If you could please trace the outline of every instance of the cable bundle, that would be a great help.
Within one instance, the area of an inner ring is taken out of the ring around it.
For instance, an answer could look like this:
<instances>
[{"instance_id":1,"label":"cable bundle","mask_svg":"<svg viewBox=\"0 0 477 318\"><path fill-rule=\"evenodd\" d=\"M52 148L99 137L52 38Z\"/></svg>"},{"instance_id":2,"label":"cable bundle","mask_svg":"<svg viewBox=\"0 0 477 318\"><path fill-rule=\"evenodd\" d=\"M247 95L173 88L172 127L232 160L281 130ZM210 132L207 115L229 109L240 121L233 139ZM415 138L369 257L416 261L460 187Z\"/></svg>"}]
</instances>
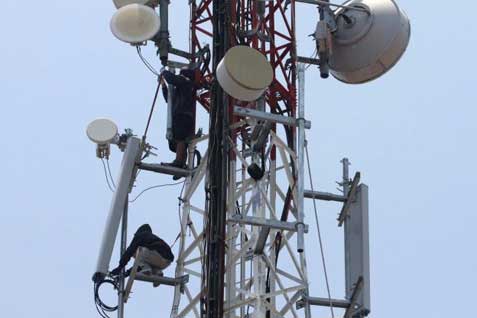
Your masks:
<instances>
[{"instance_id":1,"label":"cable bundle","mask_svg":"<svg viewBox=\"0 0 477 318\"><path fill-rule=\"evenodd\" d=\"M96 308L99 314L102 318L110 318L108 314L106 313L115 311L118 309L118 305L117 305L113 307L106 305L101 299L99 295L99 291L100 287L104 284L112 285L116 291L117 289L118 291L118 286L117 281L114 280L109 278L106 278L94 283L94 296Z\"/></svg>"}]
</instances>

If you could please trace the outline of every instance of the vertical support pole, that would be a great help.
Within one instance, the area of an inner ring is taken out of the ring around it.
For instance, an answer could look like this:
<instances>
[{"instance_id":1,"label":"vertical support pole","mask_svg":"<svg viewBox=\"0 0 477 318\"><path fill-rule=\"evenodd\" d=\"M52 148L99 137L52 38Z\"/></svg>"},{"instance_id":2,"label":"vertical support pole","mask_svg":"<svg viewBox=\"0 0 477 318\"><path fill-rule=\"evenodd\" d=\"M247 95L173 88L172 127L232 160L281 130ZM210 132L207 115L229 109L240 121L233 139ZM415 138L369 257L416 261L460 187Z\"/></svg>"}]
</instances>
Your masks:
<instances>
[{"instance_id":1,"label":"vertical support pole","mask_svg":"<svg viewBox=\"0 0 477 318\"><path fill-rule=\"evenodd\" d=\"M308 285L307 270L306 259L304 251L305 247L304 242L304 170L305 163L304 161L305 155L305 96L305 67L303 63L299 63L297 67L298 71L298 130L297 151L298 163L296 169L298 175L297 178L297 223L298 224L297 231L297 249L300 254L300 261L306 286L305 292L305 300L309 294ZM311 312L309 303L306 300L304 309L306 318L311 318Z\"/></svg>"},{"instance_id":2,"label":"vertical support pole","mask_svg":"<svg viewBox=\"0 0 477 318\"><path fill-rule=\"evenodd\" d=\"M253 315L254 318L264 318L267 310L264 301L263 297L259 297L266 293L266 265L262 258L254 255L252 262L253 264L253 281L254 293L258 296L255 305ZM261 195L264 183L263 179L255 181L254 182L252 193L252 212L254 217L265 218L265 202ZM256 109L260 111L265 111L265 99L263 96L256 101ZM252 154L252 162L260 166L261 166L261 160L260 155L257 151ZM259 234L262 229L260 226L252 226L252 237L258 238ZM255 142L253 140L250 148L254 149ZM253 123L258 124L258 120L254 119Z\"/></svg>"},{"instance_id":3,"label":"vertical support pole","mask_svg":"<svg viewBox=\"0 0 477 318\"><path fill-rule=\"evenodd\" d=\"M141 151L141 140L134 137L130 137L127 142L121 165L119 176L116 189L114 193L110 209L103 234L102 241L97 263L96 272L103 275L107 274L114 246L120 223L124 210L124 203L127 199L128 194L134 181L134 175L136 160L140 157Z\"/></svg>"},{"instance_id":4,"label":"vertical support pole","mask_svg":"<svg viewBox=\"0 0 477 318\"><path fill-rule=\"evenodd\" d=\"M233 254L235 250L236 238L237 237L235 229L232 223L228 223L226 232L228 241L227 242L228 249L227 250L227 260L226 283L226 308L230 308L232 306L236 296L236 265L234 260L232 263ZM229 179L228 202L228 215L231 216L235 214L235 196L236 174L236 161L231 159L230 166ZM236 310L234 309L226 312L225 317L228 318L234 318L236 315Z\"/></svg>"},{"instance_id":5,"label":"vertical support pole","mask_svg":"<svg viewBox=\"0 0 477 318\"><path fill-rule=\"evenodd\" d=\"M129 196L127 196L124 205L124 210L122 219L121 224L121 238L120 251L120 255L123 255L127 247L127 236L128 214L128 202ZM121 272L120 277L118 292L118 318L124 318L124 300L125 278L125 268L123 268Z\"/></svg>"},{"instance_id":6,"label":"vertical support pole","mask_svg":"<svg viewBox=\"0 0 477 318\"><path fill-rule=\"evenodd\" d=\"M168 91L167 89L168 94L167 99L167 120L166 139L169 140L173 140L172 123L172 105L174 92L175 88L173 85L169 85L165 83L162 85L168 85ZM174 73L175 73L175 69L171 68L170 71Z\"/></svg>"},{"instance_id":7,"label":"vertical support pole","mask_svg":"<svg viewBox=\"0 0 477 318\"><path fill-rule=\"evenodd\" d=\"M320 38L321 39L316 38L316 43L319 44L318 49L318 54L320 63L319 64L320 74L321 78L325 79L329 77L329 49L326 43L326 39ZM324 22L326 27L326 31L329 32L328 27L326 23L326 16L330 10L328 6L320 5L319 8L320 21L319 24ZM324 0L325 2L329 2L329 0Z\"/></svg>"},{"instance_id":8,"label":"vertical support pole","mask_svg":"<svg viewBox=\"0 0 477 318\"><path fill-rule=\"evenodd\" d=\"M350 162L348 158L343 158L341 161L343 167L342 178L342 184L343 194L346 198L348 194L350 186L349 171Z\"/></svg>"},{"instance_id":9,"label":"vertical support pole","mask_svg":"<svg viewBox=\"0 0 477 318\"><path fill-rule=\"evenodd\" d=\"M350 272L351 272L350 266L351 262L351 248L349 240L347 240L347 234L349 230L349 225L347 221L347 217L345 217L344 224L344 243L345 265L345 275L346 293L347 297L351 295L349 291ZM349 174L349 169L350 163L349 159L345 157L341 160L342 166L342 188L345 199L348 195L350 187Z\"/></svg>"},{"instance_id":10,"label":"vertical support pole","mask_svg":"<svg viewBox=\"0 0 477 318\"><path fill-rule=\"evenodd\" d=\"M276 197L277 193L276 187L277 189L276 170L276 162L275 158L271 155L270 168L269 166L270 174L270 186L269 184L270 191L269 198L271 206L273 211L276 211ZM272 247L270 251L270 256L271 264L276 271L276 266L275 266L277 258L276 257L276 250L277 248L275 244L272 244ZM269 274L269 292L272 293L276 291L276 282L274 276ZM271 230L269 237L270 242L273 242L277 234L277 230ZM274 296L270 298L270 303L273 309L276 305L276 297ZM271 318L279 318L275 313L270 313Z\"/></svg>"},{"instance_id":11,"label":"vertical support pole","mask_svg":"<svg viewBox=\"0 0 477 318\"><path fill-rule=\"evenodd\" d=\"M261 257L254 255L253 260L253 279L254 293L258 296L256 301L253 318L265 318L266 308L263 296L266 292L266 264ZM261 219L265 219L265 203L263 197L262 199L261 191L263 187L263 179L255 182L252 192L252 200L253 216ZM252 238L258 238L259 234L262 229L262 226L253 226L252 233Z\"/></svg>"},{"instance_id":12,"label":"vertical support pole","mask_svg":"<svg viewBox=\"0 0 477 318\"><path fill-rule=\"evenodd\" d=\"M245 289L246 269L246 256L242 255L240 258L240 289L243 290ZM241 196L241 213L245 216L246 192L245 190ZM242 163L241 168L241 176L242 186L244 186L247 175L246 168ZM246 242L246 237L245 233L241 230L240 239L240 248L241 250ZM245 307L241 305L240 310L240 317L245 317ZM243 293L240 293L240 301L244 301L246 297ZM241 228L244 225L240 225Z\"/></svg>"},{"instance_id":13,"label":"vertical support pole","mask_svg":"<svg viewBox=\"0 0 477 318\"><path fill-rule=\"evenodd\" d=\"M304 88L305 82L304 73L305 71L304 64L300 63L298 66L298 117L297 119L298 123L298 130L297 151L298 163L296 169L298 175L297 179L297 251L301 254L304 250L304 228L305 230L304 221L304 156L305 158L304 149L305 137L304 100L304 94L305 90Z\"/></svg>"},{"instance_id":14,"label":"vertical support pole","mask_svg":"<svg viewBox=\"0 0 477 318\"><path fill-rule=\"evenodd\" d=\"M159 50L159 54L162 65L166 66L167 64L170 45L169 37L168 22L168 16L170 0L160 0L159 11L160 9L160 20L159 41L158 46Z\"/></svg>"}]
</instances>

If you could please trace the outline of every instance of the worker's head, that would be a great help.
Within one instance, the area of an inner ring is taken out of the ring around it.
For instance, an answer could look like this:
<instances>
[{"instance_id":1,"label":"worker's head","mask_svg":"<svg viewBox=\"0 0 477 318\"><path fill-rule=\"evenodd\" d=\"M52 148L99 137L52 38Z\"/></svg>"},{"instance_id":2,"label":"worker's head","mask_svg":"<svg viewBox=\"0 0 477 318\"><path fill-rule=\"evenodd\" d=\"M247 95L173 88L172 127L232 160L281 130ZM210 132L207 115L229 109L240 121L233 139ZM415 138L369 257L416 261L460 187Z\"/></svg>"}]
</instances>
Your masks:
<instances>
[{"instance_id":1,"label":"worker's head","mask_svg":"<svg viewBox=\"0 0 477 318\"><path fill-rule=\"evenodd\" d=\"M187 67L185 67L180 70L180 75L181 75L187 78L192 81L195 81L195 70L191 69Z\"/></svg>"},{"instance_id":2,"label":"worker's head","mask_svg":"<svg viewBox=\"0 0 477 318\"><path fill-rule=\"evenodd\" d=\"M152 230L149 224L144 224L142 225L137 229L136 234L145 232L152 233Z\"/></svg>"}]
</instances>

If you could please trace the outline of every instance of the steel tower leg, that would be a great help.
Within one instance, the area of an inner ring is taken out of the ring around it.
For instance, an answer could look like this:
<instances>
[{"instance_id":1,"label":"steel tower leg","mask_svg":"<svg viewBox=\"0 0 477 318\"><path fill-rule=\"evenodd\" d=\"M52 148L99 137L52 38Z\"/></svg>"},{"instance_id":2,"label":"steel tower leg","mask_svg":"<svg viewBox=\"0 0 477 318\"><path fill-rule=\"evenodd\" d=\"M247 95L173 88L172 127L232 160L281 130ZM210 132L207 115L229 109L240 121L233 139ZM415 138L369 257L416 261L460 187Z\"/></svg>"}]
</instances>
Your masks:
<instances>
[{"instance_id":1,"label":"steel tower leg","mask_svg":"<svg viewBox=\"0 0 477 318\"><path fill-rule=\"evenodd\" d=\"M215 79L212 89L212 100L210 112L209 143L210 154L208 167L210 172L208 181L209 205L207 212L207 226L205 238L206 254L205 267L207 272L203 273L205 280L205 297L202 301L203 318L223 318L224 292L225 258L225 232L227 197L228 161L227 139L228 129L228 104L222 89ZM223 0L213 0L213 70L215 70L225 54L228 47L228 2Z\"/></svg>"},{"instance_id":2,"label":"steel tower leg","mask_svg":"<svg viewBox=\"0 0 477 318\"><path fill-rule=\"evenodd\" d=\"M298 86L299 90L298 97L298 129L297 152L298 160L297 171L298 175L297 180L297 222L298 226L297 231L297 239L298 251L300 254L300 261L304 276L304 280L307 286L304 292L307 297L309 293L308 285L306 259L304 251L305 250L304 239L304 190L305 150L305 101L305 66L301 62L298 66ZM306 301L305 306L305 318L311 318L310 306Z\"/></svg>"},{"instance_id":3,"label":"steel tower leg","mask_svg":"<svg viewBox=\"0 0 477 318\"><path fill-rule=\"evenodd\" d=\"M124 209L123 216L121 222L121 238L120 251L120 255L123 255L127 247L127 242L128 210L129 196L127 196L124 205ZM124 309L125 305L124 300L125 278L125 268L121 272L119 284L118 295L118 318L124 318Z\"/></svg>"}]
</instances>

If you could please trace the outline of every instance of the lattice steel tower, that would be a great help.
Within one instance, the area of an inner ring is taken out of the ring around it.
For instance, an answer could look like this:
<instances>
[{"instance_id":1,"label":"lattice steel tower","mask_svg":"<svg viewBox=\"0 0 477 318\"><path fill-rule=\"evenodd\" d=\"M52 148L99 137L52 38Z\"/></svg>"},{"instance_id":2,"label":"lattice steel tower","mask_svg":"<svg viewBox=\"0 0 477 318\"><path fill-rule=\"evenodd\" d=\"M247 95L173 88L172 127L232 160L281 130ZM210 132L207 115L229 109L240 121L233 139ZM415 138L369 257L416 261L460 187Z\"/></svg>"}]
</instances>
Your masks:
<instances>
[{"instance_id":1,"label":"lattice steel tower","mask_svg":"<svg viewBox=\"0 0 477 318\"><path fill-rule=\"evenodd\" d=\"M176 68L182 64L173 61L172 54L188 59L188 64L202 67L196 81L201 88L197 96L197 102L209 112L210 120L209 133L189 142L188 170L143 163L141 157L150 150L145 138L141 141L130 134L107 139L95 138L94 124L89 132L90 138L98 144L98 157L109 156L109 143L117 143L125 152L118 185L107 222L96 273L106 275L120 220L123 219L123 251L125 246L125 231L127 223L127 197L138 169L185 176L185 186L182 195L181 228L175 273L175 277L149 277L139 274L120 286L119 317L123 315L123 303L134 279L172 286L174 291L171 318L246 318L311 317L310 305L344 309L344 317L363 317L370 312L367 185L361 184L359 172L350 180L348 159L343 159L342 194L334 194L305 189L305 130L311 128L311 123L305 119L305 64L317 64L324 79L331 72L337 79L349 83L359 83L374 79L388 70L401 56L409 40L409 21L393 0L351 0L340 6L317 0L190 0L190 40L188 53L174 48L169 41L168 22L169 1L114 1L120 11L132 10L131 2L144 12L152 36L131 40L121 27L121 18L112 22L113 33L120 39L140 47L147 39L155 42L162 65ZM346 298L310 297L305 242L310 213L305 213L305 198L340 202L342 207L338 220L339 226L344 225ZM272 81L259 97L250 101L231 97L217 79L217 71L228 51L237 46L252 48L266 58L271 67ZM298 55L296 46L295 7L298 2L315 5L320 9L314 34L318 58L305 58ZM200 143L208 145L199 166L194 166L194 153ZM154 17L150 15L158 5L159 11L156 30Z\"/></svg>"}]
</instances>

